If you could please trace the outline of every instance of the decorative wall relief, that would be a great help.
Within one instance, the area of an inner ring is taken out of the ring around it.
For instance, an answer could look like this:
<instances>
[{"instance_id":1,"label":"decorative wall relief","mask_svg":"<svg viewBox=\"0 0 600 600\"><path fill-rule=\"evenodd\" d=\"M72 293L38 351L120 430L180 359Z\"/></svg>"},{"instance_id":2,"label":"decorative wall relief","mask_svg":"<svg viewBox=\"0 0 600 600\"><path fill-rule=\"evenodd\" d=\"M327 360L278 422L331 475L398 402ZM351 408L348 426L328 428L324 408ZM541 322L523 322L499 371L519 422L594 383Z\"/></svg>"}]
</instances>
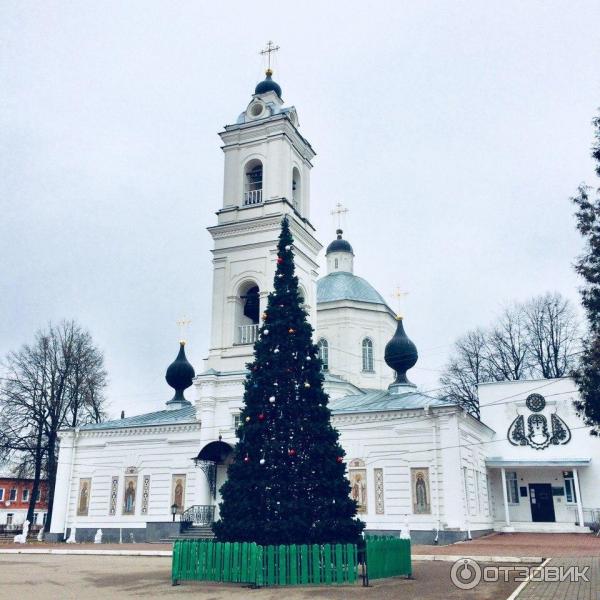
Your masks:
<instances>
[{"instance_id":1,"label":"decorative wall relief","mask_svg":"<svg viewBox=\"0 0 600 600\"><path fill-rule=\"evenodd\" d=\"M146 515L148 512L148 508L150 485L150 475L145 475L143 479L142 499L141 510L141 515Z\"/></svg>"},{"instance_id":2,"label":"decorative wall relief","mask_svg":"<svg viewBox=\"0 0 600 600\"><path fill-rule=\"evenodd\" d=\"M171 505L175 504L178 508L177 510L177 514L182 514L184 510L185 502L185 497L186 475L182 474L178 475L173 475L172 480L172 486Z\"/></svg>"},{"instance_id":3,"label":"decorative wall relief","mask_svg":"<svg viewBox=\"0 0 600 600\"><path fill-rule=\"evenodd\" d=\"M81 478L79 481L79 490L77 500L77 516L87 516L89 509L89 503L91 492L91 478Z\"/></svg>"},{"instance_id":4,"label":"decorative wall relief","mask_svg":"<svg viewBox=\"0 0 600 600\"><path fill-rule=\"evenodd\" d=\"M137 476L126 476L124 479L124 485L123 508L122 515L134 515L135 511L137 488Z\"/></svg>"},{"instance_id":5,"label":"decorative wall relief","mask_svg":"<svg viewBox=\"0 0 600 600\"><path fill-rule=\"evenodd\" d=\"M413 514L430 514L431 512L429 468L411 468L411 483L413 506Z\"/></svg>"},{"instance_id":6,"label":"decorative wall relief","mask_svg":"<svg viewBox=\"0 0 600 600\"><path fill-rule=\"evenodd\" d=\"M119 477L114 475L111 479L111 485L109 501L109 515L116 515L117 502L118 490Z\"/></svg>"},{"instance_id":7,"label":"decorative wall relief","mask_svg":"<svg viewBox=\"0 0 600 600\"><path fill-rule=\"evenodd\" d=\"M508 441L515 446L529 446L537 450L542 450L552 445L565 445L571 440L571 433L566 423L555 412L550 414L550 429L547 418L542 412L546 406L546 399L541 394L530 394L526 400L526 405L530 412L525 421L525 415L519 415L514 419L509 428L507 434Z\"/></svg>"},{"instance_id":8,"label":"decorative wall relief","mask_svg":"<svg viewBox=\"0 0 600 600\"><path fill-rule=\"evenodd\" d=\"M375 510L376 514L384 514L384 491L383 468L374 468L375 494Z\"/></svg>"},{"instance_id":9,"label":"decorative wall relief","mask_svg":"<svg viewBox=\"0 0 600 600\"><path fill-rule=\"evenodd\" d=\"M355 459L349 462L349 478L351 489L350 495L357 503L357 513L367 513L367 473L364 461L360 459Z\"/></svg>"}]
</instances>

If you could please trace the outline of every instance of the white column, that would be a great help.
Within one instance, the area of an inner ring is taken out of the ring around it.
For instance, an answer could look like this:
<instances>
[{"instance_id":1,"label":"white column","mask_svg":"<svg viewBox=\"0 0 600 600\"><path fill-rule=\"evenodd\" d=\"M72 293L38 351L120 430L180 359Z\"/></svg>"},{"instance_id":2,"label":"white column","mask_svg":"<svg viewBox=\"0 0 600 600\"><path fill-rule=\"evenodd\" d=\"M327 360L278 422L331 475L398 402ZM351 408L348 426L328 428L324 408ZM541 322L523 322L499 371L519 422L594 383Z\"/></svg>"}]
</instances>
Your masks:
<instances>
[{"instance_id":1,"label":"white column","mask_svg":"<svg viewBox=\"0 0 600 600\"><path fill-rule=\"evenodd\" d=\"M510 527L510 519L508 499L505 468L502 466L501 471L503 497L505 516L505 521L506 527Z\"/></svg>"},{"instance_id":2,"label":"white column","mask_svg":"<svg viewBox=\"0 0 600 600\"><path fill-rule=\"evenodd\" d=\"M579 526L584 526L583 513L581 494L578 473L578 471L575 467L573 470L573 476L575 488L576 498L577 496L577 509L579 522Z\"/></svg>"},{"instance_id":3,"label":"white column","mask_svg":"<svg viewBox=\"0 0 600 600\"><path fill-rule=\"evenodd\" d=\"M69 496L72 485L72 466L74 455L74 446L75 436L73 432L69 432L61 435L54 495L54 504L51 528L51 533L64 534L66 526Z\"/></svg>"}]
</instances>

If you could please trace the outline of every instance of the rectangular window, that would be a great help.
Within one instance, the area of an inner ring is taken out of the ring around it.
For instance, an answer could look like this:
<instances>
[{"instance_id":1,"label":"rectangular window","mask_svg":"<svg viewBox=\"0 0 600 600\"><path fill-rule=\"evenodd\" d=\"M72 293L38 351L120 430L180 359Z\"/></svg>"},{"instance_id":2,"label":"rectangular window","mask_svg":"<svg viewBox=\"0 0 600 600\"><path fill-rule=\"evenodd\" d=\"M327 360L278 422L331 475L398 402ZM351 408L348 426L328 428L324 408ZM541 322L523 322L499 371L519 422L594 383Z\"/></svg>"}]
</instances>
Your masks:
<instances>
[{"instance_id":1,"label":"rectangular window","mask_svg":"<svg viewBox=\"0 0 600 600\"><path fill-rule=\"evenodd\" d=\"M6 526L11 526L13 523L14 514L12 513L8 513L7 516Z\"/></svg>"},{"instance_id":2,"label":"rectangular window","mask_svg":"<svg viewBox=\"0 0 600 600\"><path fill-rule=\"evenodd\" d=\"M17 490L16 488L12 488L10 491L9 500L12 501L16 501L17 497Z\"/></svg>"},{"instance_id":3,"label":"rectangular window","mask_svg":"<svg viewBox=\"0 0 600 600\"><path fill-rule=\"evenodd\" d=\"M4 500L4 488L0 488L0 501Z\"/></svg>"},{"instance_id":4,"label":"rectangular window","mask_svg":"<svg viewBox=\"0 0 600 600\"><path fill-rule=\"evenodd\" d=\"M237 414L233 414L233 426L234 430L237 430L241 423L241 417L239 413L235 413Z\"/></svg>"},{"instance_id":5,"label":"rectangular window","mask_svg":"<svg viewBox=\"0 0 600 600\"><path fill-rule=\"evenodd\" d=\"M519 504L519 494L517 472L506 472L506 476L507 494L509 504Z\"/></svg>"},{"instance_id":6,"label":"rectangular window","mask_svg":"<svg viewBox=\"0 0 600 600\"><path fill-rule=\"evenodd\" d=\"M25 502L29 501L29 496L30 490L28 489L23 489L22 494L22 501Z\"/></svg>"},{"instance_id":7,"label":"rectangular window","mask_svg":"<svg viewBox=\"0 0 600 600\"><path fill-rule=\"evenodd\" d=\"M573 475L573 471L564 471L563 474L565 482L565 490L566 502L570 504L575 504L577 501L576 493Z\"/></svg>"},{"instance_id":8,"label":"rectangular window","mask_svg":"<svg viewBox=\"0 0 600 600\"><path fill-rule=\"evenodd\" d=\"M41 490L39 487L36 494L36 498L35 502L38 503L41 501Z\"/></svg>"},{"instance_id":9,"label":"rectangular window","mask_svg":"<svg viewBox=\"0 0 600 600\"><path fill-rule=\"evenodd\" d=\"M34 513L33 518L32 526L33 525L37 525L38 515L38 513Z\"/></svg>"}]
</instances>

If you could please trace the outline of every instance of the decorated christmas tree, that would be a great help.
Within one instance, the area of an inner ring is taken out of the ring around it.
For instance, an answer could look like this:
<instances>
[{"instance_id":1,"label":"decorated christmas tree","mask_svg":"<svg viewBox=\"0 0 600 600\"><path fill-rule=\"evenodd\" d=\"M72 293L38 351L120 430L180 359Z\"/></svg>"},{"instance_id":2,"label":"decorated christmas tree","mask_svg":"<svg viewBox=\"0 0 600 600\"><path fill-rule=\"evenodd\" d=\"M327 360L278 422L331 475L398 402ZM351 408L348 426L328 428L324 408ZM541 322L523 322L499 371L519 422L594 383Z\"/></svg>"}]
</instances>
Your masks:
<instances>
[{"instance_id":1,"label":"decorated christmas tree","mask_svg":"<svg viewBox=\"0 0 600 600\"><path fill-rule=\"evenodd\" d=\"M294 269L293 241L288 221L284 218L279 239L274 291L270 293L254 355L245 384L244 403L233 460L228 469L228 479L221 488L220 520L213 525L218 540L229 541L252 541L261 544L286 544L356 542L364 526L356 517L356 502L349 497L350 487L345 475L344 452L338 442L339 433L331 426L328 398L322 387L323 379L317 348L312 340L312 329L303 306Z\"/></svg>"}]
</instances>

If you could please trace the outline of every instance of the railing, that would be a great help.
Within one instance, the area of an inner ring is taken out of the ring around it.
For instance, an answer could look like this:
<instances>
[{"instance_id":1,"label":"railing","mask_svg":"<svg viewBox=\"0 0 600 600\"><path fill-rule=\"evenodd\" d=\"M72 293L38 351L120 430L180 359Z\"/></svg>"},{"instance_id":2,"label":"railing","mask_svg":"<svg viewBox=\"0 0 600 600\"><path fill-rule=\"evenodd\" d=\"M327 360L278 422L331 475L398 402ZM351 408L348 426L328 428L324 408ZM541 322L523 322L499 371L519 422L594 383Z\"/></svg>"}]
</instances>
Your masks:
<instances>
[{"instance_id":1,"label":"railing","mask_svg":"<svg viewBox=\"0 0 600 600\"><path fill-rule=\"evenodd\" d=\"M404 539L389 537L366 537L365 568L368 579L376 579L397 576L405 576L410 577L412 573L411 554L411 544L409 539Z\"/></svg>"},{"instance_id":2,"label":"railing","mask_svg":"<svg viewBox=\"0 0 600 600\"><path fill-rule=\"evenodd\" d=\"M352 544L298 545L260 546L255 543L243 542L224 543L211 541L189 540L177 540L174 545L172 563L172 577L173 585L177 585L180 580L190 580L247 583L258 586L269 585L330 584L354 584L358 578L357 546Z\"/></svg>"},{"instance_id":3,"label":"railing","mask_svg":"<svg viewBox=\"0 0 600 600\"><path fill-rule=\"evenodd\" d=\"M582 507L584 525L588 526L593 532L600 532L600 508L590 508ZM582 525L579 521L577 504L570 504L566 507L573 513L573 521L578 525Z\"/></svg>"},{"instance_id":4,"label":"railing","mask_svg":"<svg viewBox=\"0 0 600 600\"><path fill-rule=\"evenodd\" d=\"M253 344L257 340L258 336L259 324L252 324L250 325L243 325L239 326L239 331L238 344Z\"/></svg>"},{"instance_id":5,"label":"railing","mask_svg":"<svg viewBox=\"0 0 600 600\"><path fill-rule=\"evenodd\" d=\"M244 194L244 206L259 204L262 202L262 189L247 191Z\"/></svg>"},{"instance_id":6,"label":"railing","mask_svg":"<svg viewBox=\"0 0 600 600\"><path fill-rule=\"evenodd\" d=\"M215 507L211 505L194 505L182 512L181 521L189 526L190 525L204 525L204 526L212 524L214 520L214 515Z\"/></svg>"}]
</instances>

